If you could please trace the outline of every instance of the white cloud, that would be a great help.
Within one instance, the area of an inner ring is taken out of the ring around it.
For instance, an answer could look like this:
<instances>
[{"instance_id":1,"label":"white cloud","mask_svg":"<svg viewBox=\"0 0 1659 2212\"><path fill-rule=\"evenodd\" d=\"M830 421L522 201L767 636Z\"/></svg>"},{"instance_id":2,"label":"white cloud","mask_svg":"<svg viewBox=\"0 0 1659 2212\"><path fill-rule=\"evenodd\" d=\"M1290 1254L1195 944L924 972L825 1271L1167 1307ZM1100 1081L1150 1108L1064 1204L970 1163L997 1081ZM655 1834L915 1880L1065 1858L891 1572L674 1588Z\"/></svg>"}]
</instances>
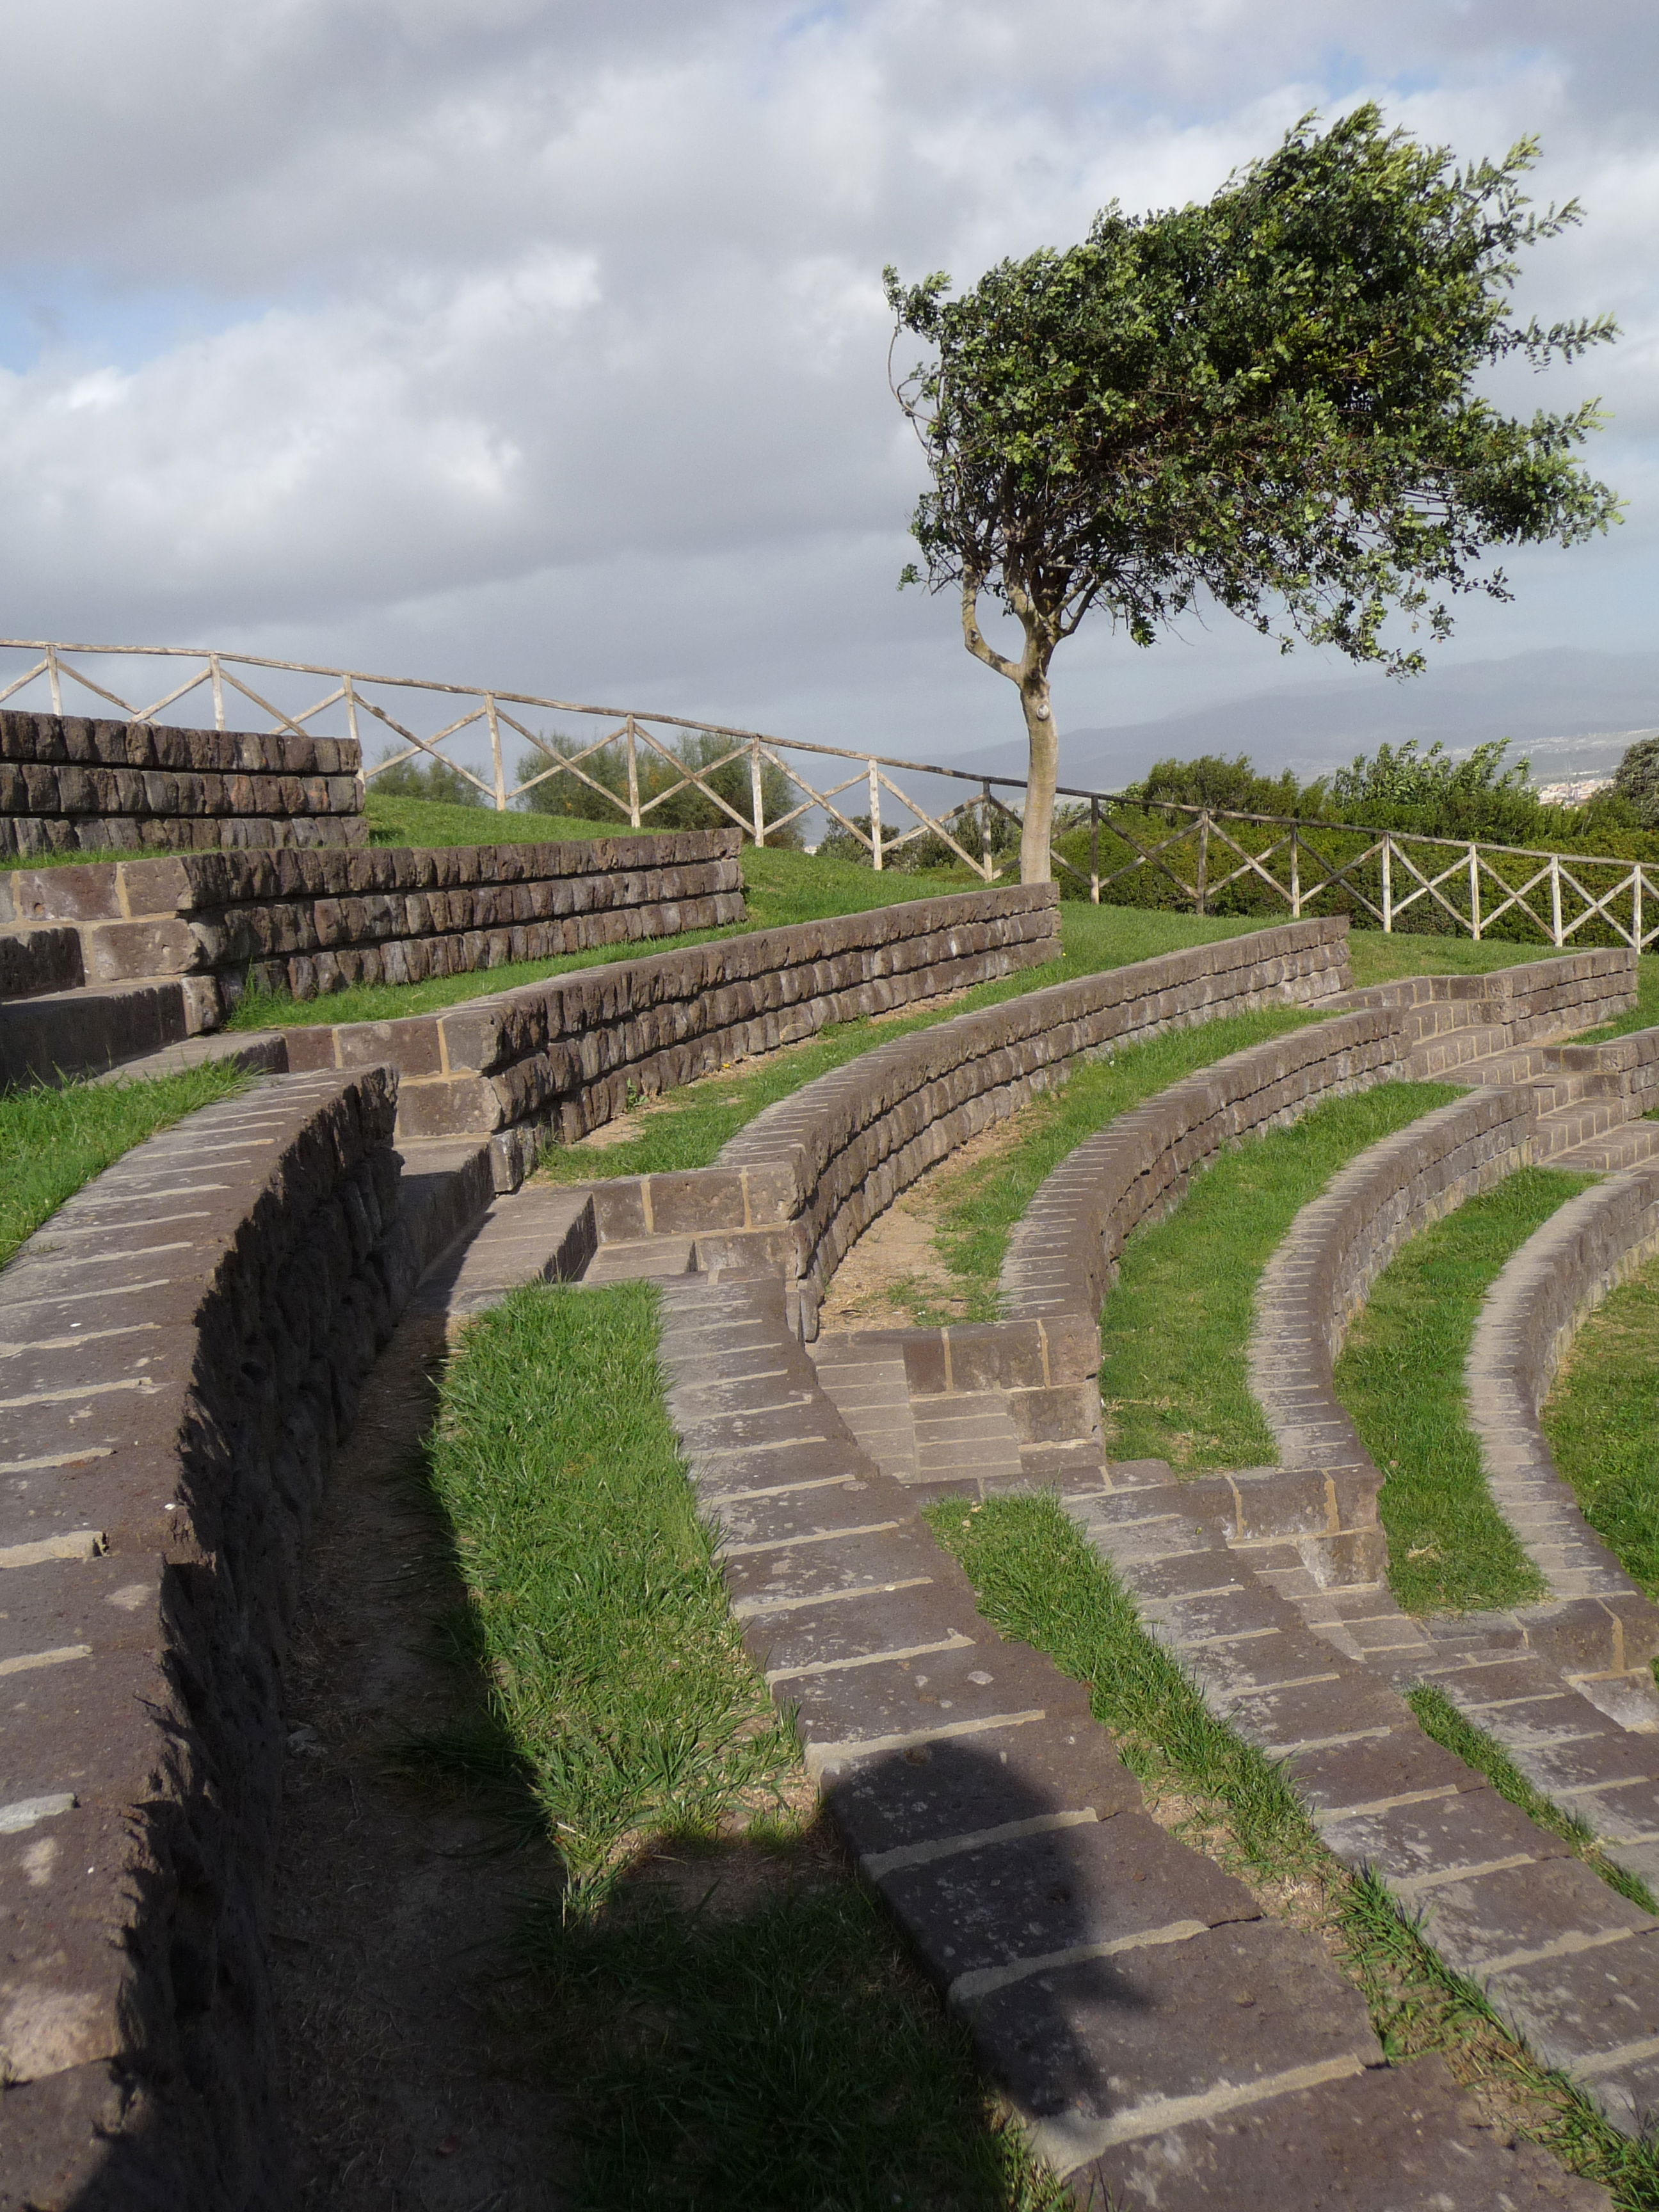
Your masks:
<instances>
[{"instance_id":1,"label":"white cloud","mask_svg":"<svg viewBox=\"0 0 1659 2212\"><path fill-rule=\"evenodd\" d=\"M35 0L12 29L0 277L45 326L72 295L76 332L0 383L6 627L40 634L188 635L621 698L636 696L821 736L890 714L904 749L994 739L1011 702L957 645L948 610L893 591L919 466L887 395L881 264L973 276L996 256L1078 235L1103 200L1158 205L1208 191L1302 112L1374 94L1409 127L1478 154L1537 126L1547 136L1540 191L1586 200L1586 227L1540 252L1525 297L1552 314L1612 306L1632 334L1625 345L1534 389L1545 404L1601 390L1613 413L1596 465L1633 491L1632 525L1606 548L1513 563L1528 593L1523 618L1474 611L1471 647L1517 650L1554 637L1635 643L1653 590L1659 172L1645 138L1659 87L1650 17L1631 0L1594 0L1566 23L1533 0L1401 0L1387 11L1337 0L860 0L815 12L759 0L687 8L654 0L269 0L258 9L191 0ZM1144 656L1098 633L1070 647L1060 697L1071 719L1097 722L1292 672L1232 624Z\"/></svg>"}]
</instances>

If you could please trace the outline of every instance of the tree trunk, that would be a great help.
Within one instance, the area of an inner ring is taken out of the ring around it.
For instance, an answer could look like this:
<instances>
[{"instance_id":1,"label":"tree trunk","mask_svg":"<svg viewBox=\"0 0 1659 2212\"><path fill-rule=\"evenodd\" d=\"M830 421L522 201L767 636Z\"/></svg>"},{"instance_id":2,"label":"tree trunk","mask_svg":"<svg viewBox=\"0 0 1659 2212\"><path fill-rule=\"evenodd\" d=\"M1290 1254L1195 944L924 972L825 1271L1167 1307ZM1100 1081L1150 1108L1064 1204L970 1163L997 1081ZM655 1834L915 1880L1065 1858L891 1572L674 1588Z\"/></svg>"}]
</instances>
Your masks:
<instances>
[{"instance_id":1,"label":"tree trunk","mask_svg":"<svg viewBox=\"0 0 1659 2212\"><path fill-rule=\"evenodd\" d=\"M1028 781L1020 848L1021 883L1046 883L1052 879L1051 842L1058 764L1058 738L1053 716L1046 665L1022 673L1019 686L1029 742Z\"/></svg>"}]
</instances>

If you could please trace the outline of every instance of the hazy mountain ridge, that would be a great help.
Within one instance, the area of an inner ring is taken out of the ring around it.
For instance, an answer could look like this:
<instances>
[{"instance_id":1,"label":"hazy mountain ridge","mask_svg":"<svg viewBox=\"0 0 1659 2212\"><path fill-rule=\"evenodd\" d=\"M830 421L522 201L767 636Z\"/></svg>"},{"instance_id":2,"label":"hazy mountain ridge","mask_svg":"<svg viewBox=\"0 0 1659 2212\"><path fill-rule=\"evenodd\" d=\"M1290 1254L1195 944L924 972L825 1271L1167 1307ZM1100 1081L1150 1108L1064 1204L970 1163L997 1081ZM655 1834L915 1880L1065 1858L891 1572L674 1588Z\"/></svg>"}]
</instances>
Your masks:
<instances>
[{"instance_id":1,"label":"hazy mountain ridge","mask_svg":"<svg viewBox=\"0 0 1659 2212\"><path fill-rule=\"evenodd\" d=\"M1559 648L1441 668L1404 684L1364 674L1266 691L1154 720L1060 731L1061 784L1112 789L1139 778L1157 759L1244 752L1262 770L1293 769L1304 779L1346 764L1358 753L1415 738L1425 747L1438 740L1456 754L1496 738L1510 738L1514 757L1529 757L1539 783L1611 771L1627 744L1659 729L1659 652L1620 653ZM1018 736L957 759L951 764L977 772L1024 775L1025 744Z\"/></svg>"}]
</instances>

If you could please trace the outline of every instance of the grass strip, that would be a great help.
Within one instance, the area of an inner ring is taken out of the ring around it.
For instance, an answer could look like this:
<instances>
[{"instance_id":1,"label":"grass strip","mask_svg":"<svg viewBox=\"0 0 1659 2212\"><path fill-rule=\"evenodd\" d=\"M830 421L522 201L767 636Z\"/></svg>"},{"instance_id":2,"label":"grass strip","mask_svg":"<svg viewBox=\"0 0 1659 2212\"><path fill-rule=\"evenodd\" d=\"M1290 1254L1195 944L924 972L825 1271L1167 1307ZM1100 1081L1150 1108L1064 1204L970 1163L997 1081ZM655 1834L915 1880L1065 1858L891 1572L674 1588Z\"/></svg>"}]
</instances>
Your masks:
<instances>
[{"instance_id":1,"label":"grass strip","mask_svg":"<svg viewBox=\"0 0 1659 2212\"><path fill-rule=\"evenodd\" d=\"M57 1087L14 1088L0 1091L0 1265L72 1194L129 1150L200 1107L229 1097L247 1085L249 1076L228 1061L210 1062L162 1078L111 1084L71 1081Z\"/></svg>"},{"instance_id":2,"label":"grass strip","mask_svg":"<svg viewBox=\"0 0 1659 2212\"><path fill-rule=\"evenodd\" d=\"M487 1686L494 1741L428 1739L410 1749L416 1763L519 1800L558 1850L568 1884L561 1898L530 1911L515 1965L529 2042L540 2046L579 2133L580 2204L592 2212L659 2206L872 2212L898 2203L977 2212L1060 2212L1069 2200L1032 2157L1023 2132L988 2104L967 2041L819 1828L795 1743L741 1644L659 1395L655 1287L642 1283L586 1292L539 1285L520 1292L469 1328L446 1374L429 1456L430 1488L450 1527L468 1601L455 1644Z\"/></svg>"},{"instance_id":3,"label":"grass strip","mask_svg":"<svg viewBox=\"0 0 1659 2212\"><path fill-rule=\"evenodd\" d=\"M1659 1599L1659 1265L1650 1265L1613 1291L1578 1330L1542 1412L1543 1426L1559 1469L1573 1489L1588 1521L1649 1597Z\"/></svg>"},{"instance_id":4,"label":"grass strip","mask_svg":"<svg viewBox=\"0 0 1659 2212\"><path fill-rule=\"evenodd\" d=\"M1563 2075L1541 2066L1507 2033L1480 1991L1445 1966L1373 1878L1351 1875L1323 1845L1279 1767L1211 1715L1182 1666L1141 1628L1133 1602L1109 1565L1092 1552L1052 1496L941 1501L926 1510L936 1534L974 1580L984 1618L1052 1656L1064 1671L1090 1686L1092 1708L1175 1832L1253 1881L1267 1911L1323 1934L1365 1997L1374 2025L1392 2063L1438 2051L1464 2086L1477 2086L1498 2105L1504 2122L1608 2189L1620 2212L1659 2212L1659 2148L1620 2135Z\"/></svg>"},{"instance_id":5,"label":"grass strip","mask_svg":"<svg viewBox=\"0 0 1659 2212\"><path fill-rule=\"evenodd\" d=\"M1405 1692L1406 1698L1425 1733L1473 1768L1486 1776L1493 1789L1538 1825L1562 1840L1613 1889L1647 1912L1659 1917L1659 1905L1645 1883L1614 1863L1600 1847L1594 1829L1580 1817L1563 1809L1531 1784L1494 1737L1469 1721L1438 1686L1425 1682Z\"/></svg>"},{"instance_id":6,"label":"grass strip","mask_svg":"<svg viewBox=\"0 0 1659 2212\"><path fill-rule=\"evenodd\" d=\"M519 1291L472 1327L447 1372L430 1451L432 1487L454 1529L479 1662L492 1680L495 1711L567 1868L571 1913L600 1903L643 1832L710 1831L724 1812L791 1765L792 1746L742 1646L662 1402L654 1288L630 1284L592 1292L534 1287Z\"/></svg>"},{"instance_id":7,"label":"grass strip","mask_svg":"<svg viewBox=\"0 0 1659 2212\"><path fill-rule=\"evenodd\" d=\"M1247 1358L1256 1279L1297 1213L1352 1158L1460 1094L1447 1085L1395 1083L1317 1105L1291 1127L1256 1136L1215 1160L1170 1214L1129 1240L1103 1311L1102 1394L1113 1456L1162 1458L1181 1471L1274 1462L1277 1448L1249 1384Z\"/></svg>"},{"instance_id":8,"label":"grass strip","mask_svg":"<svg viewBox=\"0 0 1659 2212\"><path fill-rule=\"evenodd\" d=\"M1591 1178L1526 1167L1409 1240L1374 1283L1334 1368L1336 1392L1385 1478L1378 1507L1389 1545L1389 1583L1401 1605L1413 1612L1508 1606L1547 1595L1545 1582L1490 1495L1477 1438L1468 1425L1464 1369L1476 1320L1491 1285L1518 1247Z\"/></svg>"}]
</instances>

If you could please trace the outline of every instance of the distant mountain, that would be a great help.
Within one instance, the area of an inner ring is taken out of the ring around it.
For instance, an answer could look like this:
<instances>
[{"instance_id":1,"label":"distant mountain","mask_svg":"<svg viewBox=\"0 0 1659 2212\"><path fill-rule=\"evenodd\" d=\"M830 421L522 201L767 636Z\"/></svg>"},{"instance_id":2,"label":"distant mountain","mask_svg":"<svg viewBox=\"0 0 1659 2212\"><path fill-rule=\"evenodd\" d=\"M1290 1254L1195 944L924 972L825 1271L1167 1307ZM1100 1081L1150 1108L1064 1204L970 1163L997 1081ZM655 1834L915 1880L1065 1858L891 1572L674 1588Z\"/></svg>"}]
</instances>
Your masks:
<instances>
[{"instance_id":1,"label":"distant mountain","mask_svg":"<svg viewBox=\"0 0 1659 2212\"><path fill-rule=\"evenodd\" d=\"M1531 757L1535 781L1559 781L1611 771L1627 744L1659 731L1659 653L1618 653L1559 647L1498 659L1437 667L1410 683L1395 684L1369 672L1300 686L1283 687L1158 720L1114 726L1061 730L1061 783L1109 790L1137 779L1158 758L1246 753L1262 770L1292 769L1304 779L1346 763L1357 753L1416 738L1425 747L1438 739L1455 753L1492 739L1510 738L1515 757ZM1024 747L1018 739L951 763L980 773L1024 774Z\"/></svg>"}]
</instances>

